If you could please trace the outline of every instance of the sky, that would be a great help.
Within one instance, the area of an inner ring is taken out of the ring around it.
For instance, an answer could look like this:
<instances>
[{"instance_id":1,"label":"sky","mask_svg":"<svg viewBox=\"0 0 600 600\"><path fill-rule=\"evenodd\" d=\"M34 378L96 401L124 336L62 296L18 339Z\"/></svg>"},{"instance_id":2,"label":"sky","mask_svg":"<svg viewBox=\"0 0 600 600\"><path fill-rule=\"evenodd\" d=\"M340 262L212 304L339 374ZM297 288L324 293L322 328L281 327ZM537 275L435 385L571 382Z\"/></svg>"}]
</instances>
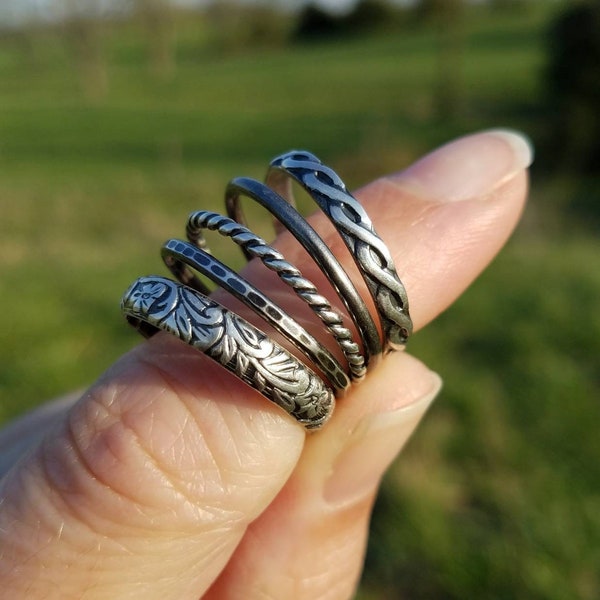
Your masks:
<instances>
[{"instance_id":1,"label":"sky","mask_svg":"<svg viewBox=\"0 0 600 600\"><path fill-rule=\"evenodd\" d=\"M61 0L0 0L0 26L15 24L33 18L44 19L56 19L60 14ZM316 4L334 13L341 13L349 11L359 0L310 0ZM309 0L270 0L270 3L286 8L298 8L307 3ZM127 3L122 0L93 0L103 10L112 10ZM174 3L184 6L202 6L207 4L212 0L170 0ZM416 0L392 0L398 4L412 4ZM251 4L261 0L237 0L237 2Z\"/></svg>"},{"instance_id":2,"label":"sky","mask_svg":"<svg viewBox=\"0 0 600 600\"><path fill-rule=\"evenodd\" d=\"M39 18L43 19L52 18L61 14L61 0L0 0L0 24L8 25L32 18ZM315 3L333 12L343 12L349 10L358 0L316 0ZM121 0L94 0L101 10L112 10L125 3ZM300 7L307 0L271 0L273 4L288 8ZM210 0L171 0L176 4L184 6L200 6L208 4ZM253 3L257 0L237 0L244 3Z\"/></svg>"}]
</instances>

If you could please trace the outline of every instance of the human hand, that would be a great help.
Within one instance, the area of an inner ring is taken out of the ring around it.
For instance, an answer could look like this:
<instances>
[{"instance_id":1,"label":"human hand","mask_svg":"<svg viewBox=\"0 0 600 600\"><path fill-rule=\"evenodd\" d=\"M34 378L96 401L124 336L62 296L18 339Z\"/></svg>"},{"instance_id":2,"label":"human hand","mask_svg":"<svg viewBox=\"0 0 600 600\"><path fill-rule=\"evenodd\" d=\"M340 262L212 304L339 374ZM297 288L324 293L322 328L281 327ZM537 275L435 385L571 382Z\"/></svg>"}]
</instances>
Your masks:
<instances>
[{"instance_id":1,"label":"human hand","mask_svg":"<svg viewBox=\"0 0 600 600\"><path fill-rule=\"evenodd\" d=\"M136 348L107 371L75 404L69 401L34 412L0 434L0 465L5 468L28 444L35 447L3 477L0 486L0 596L12 600L46 598L129 599L341 599L351 597L361 572L370 512L381 477L417 425L441 386L440 378L406 352L392 353L338 403L334 415L321 432L308 435L294 420L203 355L162 333ZM461 293L500 249L517 222L526 194L530 149L522 139L505 132L486 132L463 138L436 151L403 172L373 182L356 193L391 252L409 296L415 330L426 325ZM325 278L285 232L277 240L277 247L319 287ZM349 258L323 214L317 213L309 219L346 266ZM244 273L262 289L273 283L261 266L251 263ZM294 295L275 289L271 296L294 315L297 308Z\"/></svg>"}]
</instances>

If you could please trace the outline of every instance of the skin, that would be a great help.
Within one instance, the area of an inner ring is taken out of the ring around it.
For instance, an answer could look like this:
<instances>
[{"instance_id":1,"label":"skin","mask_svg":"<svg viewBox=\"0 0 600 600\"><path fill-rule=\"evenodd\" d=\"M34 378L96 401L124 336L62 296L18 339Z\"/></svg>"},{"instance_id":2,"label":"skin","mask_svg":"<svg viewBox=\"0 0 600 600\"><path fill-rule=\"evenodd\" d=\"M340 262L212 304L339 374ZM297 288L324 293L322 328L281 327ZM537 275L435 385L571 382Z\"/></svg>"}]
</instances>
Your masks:
<instances>
[{"instance_id":1,"label":"skin","mask_svg":"<svg viewBox=\"0 0 600 600\"><path fill-rule=\"evenodd\" d=\"M47 598L108 599L340 599L352 597L360 577L372 504L382 475L407 440L441 386L440 378L407 352L391 353L338 403L334 416L321 432L309 435L291 418L201 354L162 333L121 358L86 392L31 414L0 432L0 587L11 600ZM422 328L456 299L501 248L518 221L527 191L526 169L532 157L525 143L504 132L485 132L450 143L403 172L381 178L356 192L392 253L409 295L415 330ZM244 274L331 347L323 331L300 304L259 265L251 262ZM323 291L329 286L320 272L286 232L276 239L277 248ZM352 274L354 270L340 240L321 214L309 218ZM256 323L254 316L221 294L218 299Z\"/></svg>"}]
</instances>

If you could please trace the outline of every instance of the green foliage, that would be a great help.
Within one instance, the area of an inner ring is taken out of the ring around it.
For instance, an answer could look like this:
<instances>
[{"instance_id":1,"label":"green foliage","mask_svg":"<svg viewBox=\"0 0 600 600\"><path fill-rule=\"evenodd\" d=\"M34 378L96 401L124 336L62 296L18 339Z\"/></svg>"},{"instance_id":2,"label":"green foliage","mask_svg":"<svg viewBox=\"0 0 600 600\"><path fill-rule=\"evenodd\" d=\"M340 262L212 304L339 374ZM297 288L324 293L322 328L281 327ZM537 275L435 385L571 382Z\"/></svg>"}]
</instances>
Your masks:
<instances>
[{"instance_id":1,"label":"green foliage","mask_svg":"<svg viewBox=\"0 0 600 600\"><path fill-rule=\"evenodd\" d=\"M267 48L272 49L281 47L287 42L292 24L291 17L285 13L275 10L266 3L260 3L243 5L236 2L227 0L223 2L215 2L211 4L205 14L211 34L209 46L212 50L226 54Z\"/></svg>"},{"instance_id":2,"label":"green foliage","mask_svg":"<svg viewBox=\"0 0 600 600\"><path fill-rule=\"evenodd\" d=\"M393 26L401 23L401 16L402 12L385 0L360 0L349 14L345 17L345 26L351 32L361 33L391 29Z\"/></svg>"},{"instance_id":3,"label":"green foliage","mask_svg":"<svg viewBox=\"0 0 600 600\"><path fill-rule=\"evenodd\" d=\"M465 8L465 4L464 0L423 0L417 4L415 10L419 17L426 20L446 22L449 19L453 19L458 13L462 13Z\"/></svg>"},{"instance_id":4,"label":"green foliage","mask_svg":"<svg viewBox=\"0 0 600 600\"><path fill-rule=\"evenodd\" d=\"M595 316L597 299L600 295L600 271L591 272L585 258L597 265L598 240L561 236L550 242L522 232L466 295L432 327L415 338L411 350L445 375L445 389L404 457L391 472L375 512L373 527L377 533L370 546L367 572L374 588L382 578L389 598L536 598L543 599L596 598L600 590L599 561L600 519L593 508L600 480L600 439L591 432L589 423L600 419L598 376L600 369L600 322Z\"/></svg>"},{"instance_id":5,"label":"green foliage","mask_svg":"<svg viewBox=\"0 0 600 600\"><path fill-rule=\"evenodd\" d=\"M175 16L175 63L169 79L157 79L148 68L144 29L138 21L104 24L103 38L108 83L105 95L92 106L82 93L71 57L59 30L31 31L0 39L0 203L3 211L0 226L2 341L0 345L0 420L6 420L51 397L85 385L121 353L139 341L119 315L118 302L123 291L138 274L165 273L159 258L159 246L168 237L182 235L187 213L199 207L221 210L224 184L235 174L262 178L268 158L291 147L305 147L323 156L355 187L387 171L400 169L426 150L458 134L501 124L526 130L536 141L546 128L546 114L540 111L539 84L545 59L543 41L552 2L520 13L475 11L465 14L461 67L463 102L453 122L439 122L435 108L438 77L437 31L426 22L398 32L340 39L338 43L218 50L211 18ZM445 388L421 430L389 477L376 509L366 579L359 598L595 598L599 596L598 439L593 427L598 421L600 334L596 305L600 292L598 239L570 220L566 201L581 185L574 180L549 178L547 170L534 171L531 202L524 227L507 250L455 307L411 341L410 350L444 375ZM238 265L242 260L231 244L210 240L217 254ZM271 236L261 211L249 214L258 234ZM598 179L588 178L585 187L598 186Z\"/></svg>"},{"instance_id":6,"label":"green foliage","mask_svg":"<svg viewBox=\"0 0 600 600\"><path fill-rule=\"evenodd\" d=\"M341 19L312 3L310 3L304 8L303 8L299 17L293 34L293 38L299 41L325 39L340 35L341 31L340 21Z\"/></svg>"}]
</instances>

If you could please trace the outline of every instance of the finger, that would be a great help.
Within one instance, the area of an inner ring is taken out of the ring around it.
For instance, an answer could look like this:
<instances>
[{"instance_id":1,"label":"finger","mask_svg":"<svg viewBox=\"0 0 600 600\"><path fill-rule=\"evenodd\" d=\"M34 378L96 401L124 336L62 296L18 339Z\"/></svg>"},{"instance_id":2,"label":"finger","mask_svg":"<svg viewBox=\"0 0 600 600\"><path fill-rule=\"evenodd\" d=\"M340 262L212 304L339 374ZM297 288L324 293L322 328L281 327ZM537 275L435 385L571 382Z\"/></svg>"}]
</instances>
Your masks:
<instances>
[{"instance_id":1,"label":"finger","mask_svg":"<svg viewBox=\"0 0 600 600\"><path fill-rule=\"evenodd\" d=\"M374 181L356 192L356 197L363 203L378 233L392 252L398 272L408 292L411 315L417 331L448 306L476 277L503 245L520 217L527 189L527 174L525 170L532 158L532 151L527 141L519 135L503 130L493 130L462 138L437 150L406 170ZM316 211L308 219L349 272L354 274L353 281L374 313L375 308L362 278L359 274L340 236L321 211ZM291 263L301 266L303 273L321 289L331 289L330 282L288 231L277 237L277 245ZM300 301L290 296L289 290L260 265L259 261L252 261L245 272L249 278L266 288L279 301L293 307L300 317L307 312ZM221 302L240 306L223 294L218 294ZM341 309L341 303L331 291L327 297ZM304 323L309 328L314 319Z\"/></svg>"},{"instance_id":2,"label":"finger","mask_svg":"<svg viewBox=\"0 0 600 600\"><path fill-rule=\"evenodd\" d=\"M74 392L65 396L49 402L45 404L16 420L0 431L0 480L15 463L34 446L40 443L47 431L63 418L65 413L77 400L81 396L81 392Z\"/></svg>"},{"instance_id":3,"label":"finger","mask_svg":"<svg viewBox=\"0 0 600 600\"><path fill-rule=\"evenodd\" d=\"M303 455L286 486L261 517L253 523L223 573L205 598L209 599L292 598L296 600L322 598L334 600L351 597L362 566L370 509L382 474L413 431L440 386L440 379L404 352L389 356L345 402L340 402L335 415L323 432L307 439ZM404 173L372 184L359 194L385 240L394 240L392 247L410 295L417 326L422 326L463 290L500 247L517 220L525 196L526 180L522 169L530 162L529 150L520 139L496 132L465 138L434 153Z\"/></svg>"},{"instance_id":4,"label":"finger","mask_svg":"<svg viewBox=\"0 0 600 600\"><path fill-rule=\"evenodd\" d=\"M76 596L103 597L185 598L198 596L225 564L251 521L273 500L294 468L304 443L303 431L264 399L199 355L177 342L163 336L141 347L116 365L69 414L56 433L48 437L44 445L4 481L4 500L0 532L5 541L1 568L13 598L46 596L50 588ZM422 199L415 199L414 206L422 206ZM367 198L378 196L366 189ZM402 227L405 218L397 217Z\"/></svg>"},{"instance_id":5,"label":"finger","mask_svg":"<svg viewBox=\"0 0 600 600\"><path fill-rule=\"evenodd\" d=\"M411 435L441 387L441 378L406 353L389 356L377 369L377 376L357 387L350 402L341 403L334 417L323 432L309 438L302 457L291 478L271 505L249 528L227 567L202 600L213 600L274 598L313 599L318 598L339 599L352 597L361 570L371 507L381 476ZM362 416L357 416L356 405L361 405Z\"/></svg>"}]
</instances>

